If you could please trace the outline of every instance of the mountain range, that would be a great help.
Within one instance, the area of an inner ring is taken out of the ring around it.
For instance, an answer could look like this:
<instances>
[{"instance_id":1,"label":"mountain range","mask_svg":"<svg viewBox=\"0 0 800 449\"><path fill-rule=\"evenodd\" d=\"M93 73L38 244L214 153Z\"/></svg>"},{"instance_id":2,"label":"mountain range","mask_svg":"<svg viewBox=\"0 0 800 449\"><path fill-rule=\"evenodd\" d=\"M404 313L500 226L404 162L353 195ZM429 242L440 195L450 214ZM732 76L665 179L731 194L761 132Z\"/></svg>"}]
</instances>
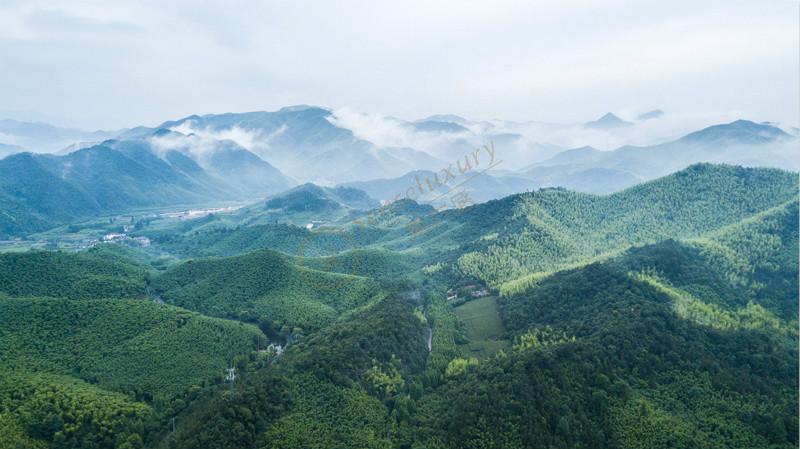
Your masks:
<instances>
[{"instance_id":1,"label":"mountain range","mask_svg":"<svg viewBox=\"0 0 800 449\"><path fill-rule=\"evenodd\" d=\"M555 144L533 140L544 128L551 132L580 129L615 137L668 116L661 111L650 111L630 123L609 112L598 120L578 126L491 121L477 122L453 115L437 115L413 122L389 117L371 117L366 125L360 122L366 117L312 106L291 106L272 112L196 115L165 122L155 127L139 127L113 132L85 132L37 123L1 121L0 132L28 145L40 145L39 150L61 146L63 154L13 154L0 161L0 199L6 212L0 216L0 235L8 237L39 231L102 211L119 212L136 208L228 201L241 202L264 198L305 182L358 188L377 200L388 201L405 192L420 179L436 179L463 162L489 140L497 150L497 167L473 177L477 171L437 187L415 199L428 203L446 196L452 187L466 192L472 202L483 202L523 191L546 187L562 187L581 192L608 194L678 170L696 162L730 163L751 166L773 166L800 169L792 151L798 138L771 124L742 120L708 127L673 140L649 146L623 146L613 150L598 150L590 145L563 151ZM4 146L5 151L16 152L20 147Z\"/></svg>"},{"instance_id":2,"label":"mountain range","mask_svg":"<svg viewBox=\"0 0 800 449\"><path fill-rule=\"evenodd\" d=\"M540 185L566 187L574 190L598 193L607 193L631 186L639 182L660 177L698 162L728 163L750 166L769 166L796 169L800 168L798 161L794 154L797 138L770 124L760 124L745 120L738 120L730 123L711 126L666 143L644 147L624 146L612 151L603 151L587 146L562 152L549 159L534 164L523 170L529 178L540 181Z\"/></svg>"}]
</instances>

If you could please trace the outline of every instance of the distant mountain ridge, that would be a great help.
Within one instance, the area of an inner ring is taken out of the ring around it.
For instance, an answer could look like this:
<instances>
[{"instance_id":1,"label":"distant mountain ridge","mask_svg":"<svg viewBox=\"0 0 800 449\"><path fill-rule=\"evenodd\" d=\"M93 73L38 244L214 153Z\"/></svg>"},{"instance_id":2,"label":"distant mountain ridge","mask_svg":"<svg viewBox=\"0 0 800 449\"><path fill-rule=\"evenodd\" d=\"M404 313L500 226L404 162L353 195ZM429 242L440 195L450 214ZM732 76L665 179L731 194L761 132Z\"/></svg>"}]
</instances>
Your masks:
<instances>
[{"instance_id":1,"label":"distant mountain ridge","mask_svg":"<svg viewBox=\"0 0 800 449\"><path fill-rule=\"evenodd\" d=\"M286 107L274 112L261 111L257 112L196 115L162 123L158 128L211 135L221 135L238 134L243 138L251 140L254 144L249 149L294 178L325 184L340 182L376 175L399 175L418 167L434 165L441 165L440 161L426 153L410 148L379 147L368 141L356 137L351 130L339 127L331 122L332 111L321 107L301 105ZM152 130L139 128L123 133L122 137L140 137ZM422 128L448 125L422 125Z\"/></svg>"},{"instance_id":2,"label":"distant mountain ridge","mask_svg":"<svg viewBox=\"0 0 800 449\"><path fill-rule=\"evenodd\" d=\"M41 152L46 151L53 152L79 141L90 141L99 142L116 136L121 131L86 131L78 129L60 127L45 123L20 121L9 119L1 119L0 124L0 135L6 135L15 140L11 142L2 142L6 144L13 144L25 150Z\"/></svg>"},{"instance_id":3,"label":"distant mountain ridge","mask_svg":"<svg viewBox=\"0 0 800 449\"><path fill-rule=\"evenodd\" d=\"M0 202L5 213L0 214L0 236L21 235L103 213L114 213L136 208L198 203L216 200L236 200L261 197L284 190L294 184L291 180L254 154L231 142L217 142L217 147L202 165L190 155L175 149L161 152L145 140L111 140L64 155L18 153L0 160Z\"/></svg>"},{"instance_id":4,"label":"distant mountain ridge","mask_svg":"<svg viewBox=\"0 0 800 449\"><path fill-rule=\"evenodd\" d=\"M739 120L725 124L714 125L686 135L674 141L645 147L624 146L612 151L603 151L590 147L583 147L564 151L551 158L526 168L525 173L537 179L543 172L549 174L554 185L567 186L561 178L589 170L603 169L613 176L595 186L587 185L589 192L601 193L610 190L605 182L620 181L616 176L627 176L629 181L620 183L615 188L628 187L638 182L663 176L699 162L724 163L751 166L768 166L795 169L800 167L790 148L793 137L775 126L744 120Z\"/></svg>"},{"instance_id":5,"label":"distant mountain ridge","mask_svg":"<svg viewBox=\"0 0 800 449\"><path fill-rule=\"evenodd\" d=\"M516 176L512 173L495 173L490 170L485 172L466 173L457 177L446 185L443 184L434 190L415 198L416 201L424 203L446 198L456 191L465 191L472 202L484 202L537 187L530 180L522 176ZM442 174L427 170L416 170L395 178L377 179L366 181L343 183L342 186L357 188L366 192L373 197L385 201L394 201L399 196L403 199L409 188L416 188L418 182L425 183L429 180L434 180Z\"/></svg>"},{"instance_id":6,"label":"distant mountain ridge","mask_svg":"<svg viewBox=\"0 0 800 449\"><path fill-rule=\"evenodd\" d=\"M416 141L393 140L390 145L375 143L353 130L358 128L334 115L330 109L299 104L274 111L196 115L164 122L156 127L138 127L117 131L88 132L38 123L0 120L0 132L36 145L68 151L64 155L28 154L0 162L0 202L6 210L0 216L0 236L20 235L105 211L216 200L245 200L269 197L301 182L355 187L380 200L391 200L408 189L417 175L432 176L477 148L474 142L493 141L506 165L499 170L478 176L463 186L473 202L481 202L536 188L561 187L584 192L606 194L676 171L696 162L800 168L789 147L796 137L771 124L739 120L698 130L673 141L651 146L622 146L612 151L601 151L589 145L561 152L561 147L545 142L533 142L526 136L527 128L564 130L563 125L493 121L477 122L446 113L411 122L383 117L382 125L391 124L393 132L408 133L437 148L436 155L414 147ZM656 110L640 115L636 124L609 113L595 121L571 126L591 130L587 135L623 136L641 126L640 122L660 120L664 112ZM0 145L0 152L17 152L25 146ZM520 160L538 160L520 170L513 165Z\"/></svg>"}]
</instances>

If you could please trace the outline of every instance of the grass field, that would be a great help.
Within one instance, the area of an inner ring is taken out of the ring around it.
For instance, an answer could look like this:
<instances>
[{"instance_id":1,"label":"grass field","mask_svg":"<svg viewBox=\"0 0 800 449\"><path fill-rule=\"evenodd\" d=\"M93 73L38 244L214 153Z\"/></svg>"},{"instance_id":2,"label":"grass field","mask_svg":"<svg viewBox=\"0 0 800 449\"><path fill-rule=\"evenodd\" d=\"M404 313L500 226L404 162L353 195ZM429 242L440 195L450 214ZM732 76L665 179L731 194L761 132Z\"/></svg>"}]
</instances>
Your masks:
<instances>
[{"instance_id":1,"label":"grass field","mask_svg":"<svg viewBox=\"0 0 800 449\"><path fill-rule=\"evenodd\" d=\"M505 330L499 315L495 297L484 297L466 303L455 308L455 313L464 324L469 342L466 346L471 355L487 357L502 349L510 347L510 342L504 339Z\"/></svg>"}]
</instances>

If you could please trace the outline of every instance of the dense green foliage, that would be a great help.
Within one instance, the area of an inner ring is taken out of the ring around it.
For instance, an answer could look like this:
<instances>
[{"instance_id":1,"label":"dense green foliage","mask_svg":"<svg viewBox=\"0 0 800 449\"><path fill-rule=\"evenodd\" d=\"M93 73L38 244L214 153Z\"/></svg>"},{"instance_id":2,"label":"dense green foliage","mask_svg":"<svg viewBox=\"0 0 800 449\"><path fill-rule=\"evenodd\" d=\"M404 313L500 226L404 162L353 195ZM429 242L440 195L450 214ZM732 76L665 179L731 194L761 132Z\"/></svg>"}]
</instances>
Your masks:
<instances>
[{"instance_id":1,"label":"dense green foliage","mask_svg":"<svg viewBox=\"0 0 800 449\"><path fill-rule=\"evenodd\" d=\"M143 442L155 416L153 410L146 405L134 402L122 394L108 392L88 384L66 377L31 373L9 372L2 370L0 374L0 442L3 448L102 449L135 449L143 447Z\"/></svg>"},{"instance_id":2,"label":"dense green foliage","mask_svg":"<svg viewBox=\"0 0 800 449\"><path fill-rule=\"evenodd\" d=\"M345 187L331 188L322 187L309 183L294 188L270 198L263 206L267 209L282 209L287 212L307 212L311 211L321 214L351 207L368 209L377 206L378 202L370 197L364 192L358 189Z\"/></svg>"},{"instance_id":3,"label":"dense green foliage","mask_svg":"<svg viewBox=\"0 0 800 449\"><path fill-rule=\"evenodd\" d=\"M400 253L377 248L347 250L333 256L311 257L302 258L297 262L305 266L319 270L347 274L353 274L380 280L389 280L408 276L415 272L419 272L419 257L408 253Z\"/></svg>"},{"instance_id":4,"label":"dense green foliage","mask_svg":"<svg viewBox=\"0 0 800 449\"><path fill-rule=\"evenodd\" d=\"M264 338L260 331L252 326L207 317L170 306L139 300L74 300L1 298L0 306L0 364L8 369L20 371L37 371L75 376L107 390L126 392L141 400L167 400L193 387L221 378L230 356L247 356L256 348L257 338Z\"/></svg>"},{"instance_id":5,"label":"dense green foliage","mask_svg":"<svg viewBox=\"0 0 800 449\"><path fill-rule=\"evenodd\" d=\"M240 256L192 260L179 264L153 280L152 287L165 301L188 309L215 316L251 320L268 321L271 328L286 328L284 333L300 333L304 331L317 329L330 322L343 312L365 304L374 293L374 282L362 277L345 274L326 273L294 265L289 257L267 250L262 250Z\"/></svg>"},{"instance_id":6,"label":"dense green foliage","mask_svg":"<svg viewBox=\"0 0 800 449\"><path fill-rule=\"evenodd\" d=\"M0 253L0 292L13 296L44 296L75 299L117 298L132 298L144 296L147 277L147 271L141 266L118 255L118 253L102 245L81 253L71 254L59 252L33 251L22 253Z\"/></svg>"},{"instance_id":7,"label":"dense green foliage","mask_svg":"<svg viewBox=\"0 0 800 449\"><path fill-rule=\"evenodd\" d=\"M467 212L473 215L481 214L481 208L495 208L505 206L512 210L504 215L514 219L504 226L513 227L510 232L503 230L500 237L490 241L482 248L468 252L459 258L459 266L465 273L495 285L532 273L547 271L633 245L655 242L668 238L692 238L734 223L774 206L797 198L798 184L796 175L783 171L699 164L672 175L607 196L597 196L552 189L511 197L500 201L514 203L509 205L487 203Z\"/></svg>"},{"instance_id":8,"label":"dense green foliage","mask_svg":"<svg viewBox=\"0 0 800 449\"><path fill-rule=\"evenodd\" d=\"M705 259L736 286L747 290L748 297L781 316L796 316L798 312L798 303L784 300L797 295L796 276L799 268L797 255L800 251L798 247L798 201L794 200L786 204L771 209L713 233L697 242Z\"/></svg>"},{"instance_id":9,"label":"dense green foliage","mask_svg":"<svg viewBox=\"0 0 800 449\"><path fill-rule=\"evenodd\" d=\"M771 329L721 329L681 319L670 295L630 274L630 268L644 270L661 261L665 278L684 283L714 278L717 274L697 261L696 249L672 243L634 250L618 260L554 274L524 294L505 298L501 305L503 320L511 334L523 339L531 329L556 329L566 333L550 344L519 345L478 366L466 369L461 377L449 382L423 401L421 430L425 447L765 447L794 447L797 443L797 342L787 347ZM708 284L708 294L723 296L731 288L722 282ZM797 303L797 296L783 300Z\"/></svg>"},{"instance_id":10,"label":"dense green foliage","mask_svg":"<svg viewBox=\"0 0 800 449\"><path fill-rule=\"evenodd\" d=\"M270 223L247 226L215 226L205 229L195 229L183 233L171 228L154 232L148 230L139 233L150 237L158 247L182 257L221 256L230 256L261 249L272 249L288 255L303 257L316 257L330 255L343 251L358 249L373 242L383 235L385 231L365 226L353 226L341 228L322 228L310 231L305 228L291 225Z\"/></svg>"},{"instance_id":11,"label":"dense green foliage","mask_svg":"<svg viewBox=\"0 0 800 449\"><path fill-rule=\"evenodd\" d=\"M207 398L198 401L178 417L179 430L165 441L166 447L194 448L242 448L346 447L357 449L363 448L392 447L387 435L397 423L409 417L407 394L413 389L412 376L424 366L425 350L422 324L409 304L393 298L386 298L298 343L290 346L277 362L250 372L244 372L232 395L226 391L211 392ZM388 394L382 394L369 374L376 371L399 374L400 387ZM252 393L260 394L270 402L256 400Z\"/></svg>"}]
</instances>

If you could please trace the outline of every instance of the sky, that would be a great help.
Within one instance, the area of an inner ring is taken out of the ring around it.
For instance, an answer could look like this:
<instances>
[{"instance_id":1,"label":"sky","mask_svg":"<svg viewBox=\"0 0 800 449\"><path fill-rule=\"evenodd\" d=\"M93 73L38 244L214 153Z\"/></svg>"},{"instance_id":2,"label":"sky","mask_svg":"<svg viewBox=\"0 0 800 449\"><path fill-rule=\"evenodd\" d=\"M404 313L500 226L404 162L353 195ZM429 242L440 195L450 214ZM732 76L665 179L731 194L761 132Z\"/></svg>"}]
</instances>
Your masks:
<instances>
[{"instance_id":1,"label":"sky","mask_svg":"<svg viewBox=\"0 0 800 449\"><path fill-rule=\"evenodd\" d=\"M157 123L193 114L274 110L286 105L310 104L412 119L448 112L479 120L497 119L521 121L583 122L612 111L626 119L653 108L679 114L715 114L798 125L799 10L797 1L644 1L640 0L562 1L310 1L58 0L0 0L0 118L39 120L87 129L112 129Z\"/></svg>"}]
</instances>

